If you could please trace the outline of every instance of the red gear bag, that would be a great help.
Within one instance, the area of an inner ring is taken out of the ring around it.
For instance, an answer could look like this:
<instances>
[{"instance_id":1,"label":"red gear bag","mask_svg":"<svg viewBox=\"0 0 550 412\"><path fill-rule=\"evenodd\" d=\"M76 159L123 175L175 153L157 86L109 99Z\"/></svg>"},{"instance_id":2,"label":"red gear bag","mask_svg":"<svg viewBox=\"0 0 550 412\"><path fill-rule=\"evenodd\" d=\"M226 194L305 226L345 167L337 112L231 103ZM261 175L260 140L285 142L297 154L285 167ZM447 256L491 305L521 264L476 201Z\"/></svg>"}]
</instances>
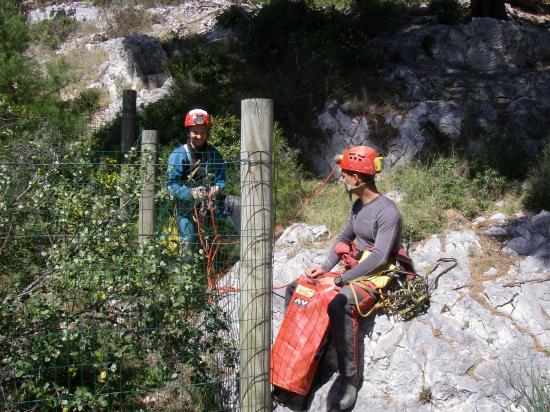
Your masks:
<instances>
[{"instance_id":1,"label":"red gear bag","mask_svg":"<svg viewBox=\"0 0 550 412\"><path fill-rule=\"evenodd\" d=\"M338 292L333 286L323 286L304 276L300 276L296 288L289 303L287 310L276 339L273 345L271 357L271 381L273 385L298 394L305 396L310 390L321 355L320 349L327 336L329 328L329 317L327 311L328 305ZM328 273L322 276L336 276L336 273Z\"/></svg>"},{"instance_id":2,"label":"red gear bag","mask_svg":"<svg viewBox=\"0 0 550 412\"><path fill-rule=\"evenodd\" d=\"M327 310L329 304L338 292L333 286L322 286L303 275L298 278L297 286L290 301L282 323L272 348L271 359L271 381L274 386L304 396L309 393L322 353L322 348L329 331L329 318ZM340 242L336 245L335 251L348 269L355 266L358 262L358 254L354 243L348 244ZM357 328L357 310L370 310L375 304L377 299L369 291L359 287L354 287L355 292L359 294L363 299L359 307L354 309L354 328ZM371 290L376 290L377 286L369 281L361 281ZM344 272L329 272L319 277L333 277ZM409 265L410 260L406 255L402 256L401 251L396 255Z\"/></svg>"}]
</instances>

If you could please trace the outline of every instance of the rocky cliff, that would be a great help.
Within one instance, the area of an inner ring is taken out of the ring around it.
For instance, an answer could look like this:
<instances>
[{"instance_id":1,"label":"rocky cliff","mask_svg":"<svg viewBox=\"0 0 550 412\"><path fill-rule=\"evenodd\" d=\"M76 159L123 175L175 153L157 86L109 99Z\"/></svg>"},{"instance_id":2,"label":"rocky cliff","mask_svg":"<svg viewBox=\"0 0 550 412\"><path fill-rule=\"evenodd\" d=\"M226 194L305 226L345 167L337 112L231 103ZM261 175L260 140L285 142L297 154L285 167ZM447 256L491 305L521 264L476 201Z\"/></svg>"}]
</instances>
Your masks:
<instances>
[{"instance_id":1,"label":"rocky cliff","mask_svg":"<svg viewBox=\"0 0 550 412\"><path fill-rule=\"evenodd\" d=\"M404 323L382 313L360 321L360 366L362 381L357 402L353 410L462 411L498 411L512 409L511 401L532 390L534 384L547 389L547 375L550 365L548 350L550 343L550 213L543 212L537 215L509 218L502 214L480 219L469 227L433 236L415 247L411 252L418 273L424 273L431 264L441 257L455 257L459 265L442 276L431 296L431 304L427 313ZM286 284L310 266L322 263L326 252L327 228L298 225L289 226L277 242L274 258L274 285ZM330 410L329 405L337 390L334 351L330 346L321 367L308 410ZM274 299L274 336L278 331L283 315L283 298L277 295Z\"/></svg>"}]
</instances>

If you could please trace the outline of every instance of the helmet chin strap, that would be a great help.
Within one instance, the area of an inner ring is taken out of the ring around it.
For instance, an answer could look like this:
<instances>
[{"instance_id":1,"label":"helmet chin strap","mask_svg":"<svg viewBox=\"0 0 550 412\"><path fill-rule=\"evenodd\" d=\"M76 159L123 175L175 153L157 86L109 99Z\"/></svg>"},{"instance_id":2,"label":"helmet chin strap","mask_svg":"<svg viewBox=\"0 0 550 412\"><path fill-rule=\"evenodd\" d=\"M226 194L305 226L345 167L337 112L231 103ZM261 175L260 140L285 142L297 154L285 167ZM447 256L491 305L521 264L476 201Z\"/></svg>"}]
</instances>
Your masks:
<instances>
[{"instance_id":1,"label":"helmet chin strap","mask_svg":"<svg viewBox=\"0 0 550 412\"><path fill-rule=\"evenodd\" d=\"M345 189L348 194L349 198L349 202L351 203L353 190L362 188L367 186L373 181L374 177L375 176L370 176L368 180L369 181L359 183L359 184L352 186L354 185L349 184L345 184Z\"/></svg>"},{"instance_id":2,"label":"helmet chin strap","mask_svg":"<svg viewBox=\"0 0 550 412\"><path fill-rule=\"evenodd\" d=\"M351 184L346 184L345 187L346 193L348 193L349 198L349 202L353 201L352 200L352 194L354 189L358 189L367 186L367 183L363 182L355 186L349 185Z\"/></svg>"}]
</instances>

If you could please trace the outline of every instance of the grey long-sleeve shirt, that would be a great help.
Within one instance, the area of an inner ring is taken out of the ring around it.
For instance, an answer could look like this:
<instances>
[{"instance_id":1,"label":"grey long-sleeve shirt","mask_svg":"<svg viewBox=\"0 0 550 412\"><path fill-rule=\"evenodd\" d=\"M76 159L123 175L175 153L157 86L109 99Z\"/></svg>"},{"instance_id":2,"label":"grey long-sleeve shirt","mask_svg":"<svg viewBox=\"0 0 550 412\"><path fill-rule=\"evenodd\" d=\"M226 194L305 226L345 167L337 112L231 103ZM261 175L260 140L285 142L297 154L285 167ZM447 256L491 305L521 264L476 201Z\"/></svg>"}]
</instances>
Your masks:
<instances>
[{"instance_id":1,"label":"grey long-sleeve shirt","mask_svg":"<svg viewBox=\"0 0 550 412\"><path fill-rule=\"evenodd\" d=\"M353 268L345 272L342 276L344 284L358 277L377 272L387 264L394 250L400 248L402 225L401 215L395 204L385 196L380 195L365 205L359 198L353 205L347 224L333 244L325 262L322 267L326 271L330 271L340 259L334 250L338 242L350 243L357 238L357 250L373 249L368 257Z\"/></svg>"}]
</instances>

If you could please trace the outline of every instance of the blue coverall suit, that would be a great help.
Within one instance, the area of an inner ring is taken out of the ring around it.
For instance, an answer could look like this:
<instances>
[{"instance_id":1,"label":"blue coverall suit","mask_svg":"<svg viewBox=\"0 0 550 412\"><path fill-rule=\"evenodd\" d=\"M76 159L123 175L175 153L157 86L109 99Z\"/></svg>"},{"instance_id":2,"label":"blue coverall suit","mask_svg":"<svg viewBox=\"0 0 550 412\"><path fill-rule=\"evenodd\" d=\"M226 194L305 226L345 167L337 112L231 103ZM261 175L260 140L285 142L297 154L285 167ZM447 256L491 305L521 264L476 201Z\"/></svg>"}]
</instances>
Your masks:
<instances>
[{"instance_id":1,"label":"blue coverall suit","mask_svg":"<svg viewBox=\"0 0 550 412\"><path fill-rule=\"evenodd\" d=\"M167 186L176 200L179 235L182 240L188 243L195 243L196 233L195 224L193 220L193 207L195 200L191 195L191 188L203 186L208 190L214 186L218 186L221 192L225 186L225 165L223 157L216 148L206 143L201 149L195 150L188 144L181 145L172 152L168 160ZM191 176L196 167L195 175Z\"/></svg>"}]
</instances>

